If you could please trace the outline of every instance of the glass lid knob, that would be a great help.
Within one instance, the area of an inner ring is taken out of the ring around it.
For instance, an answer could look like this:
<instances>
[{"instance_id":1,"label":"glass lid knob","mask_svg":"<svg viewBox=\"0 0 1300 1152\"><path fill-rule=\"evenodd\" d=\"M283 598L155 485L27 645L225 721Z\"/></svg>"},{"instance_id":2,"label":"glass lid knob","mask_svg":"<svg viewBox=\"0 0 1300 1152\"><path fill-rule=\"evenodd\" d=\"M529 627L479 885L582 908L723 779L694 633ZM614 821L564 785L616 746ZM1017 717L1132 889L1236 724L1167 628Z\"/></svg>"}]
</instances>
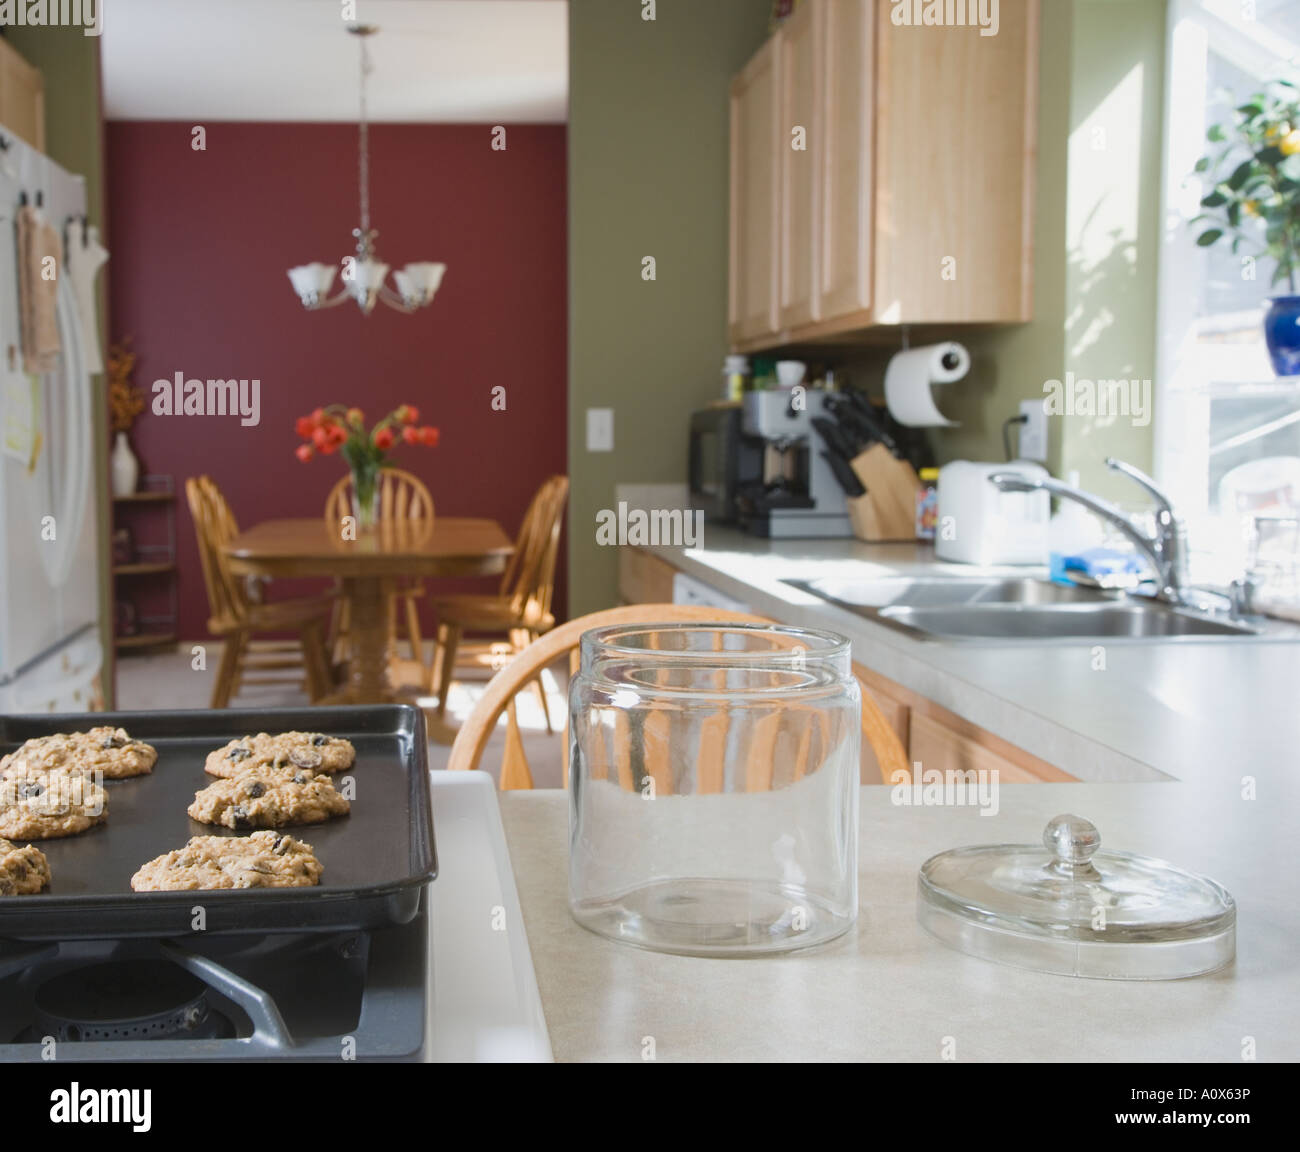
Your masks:
<instances>
[{"instance_id":1,"label":"glass lid knob","mask_svg":"<svg viewBox=\"0 0 1300 1152\"><path fill-rule=\"evenodd\" d=\"M1055 817L1047 823L1043 836L1043 843L1052 857L1052 869L1064 875L1084 876L1097 875L1095 868L1090 863L1091 858L1100 846L1101 838L1096 826L1086 819L1070 814L1063 814Z\"/></svg>"}]
</instances>

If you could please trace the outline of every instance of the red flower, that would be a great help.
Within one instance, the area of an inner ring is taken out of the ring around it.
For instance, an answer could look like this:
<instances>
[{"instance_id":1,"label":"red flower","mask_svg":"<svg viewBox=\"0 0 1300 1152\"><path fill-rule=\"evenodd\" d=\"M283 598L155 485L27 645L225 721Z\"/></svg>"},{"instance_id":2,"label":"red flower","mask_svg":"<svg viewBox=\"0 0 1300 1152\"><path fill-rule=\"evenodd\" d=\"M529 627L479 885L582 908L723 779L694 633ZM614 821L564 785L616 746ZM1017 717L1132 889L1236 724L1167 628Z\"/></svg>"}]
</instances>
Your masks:
<instances>
[{"instance_id":1,"label":"red flower","mask_svg":"<svg viewBox=\"0 0 1300 1152\"><path fill-rule=\"evenodd\" d=\"M374 444L377 449L382 452L388 451L392 447L395 440L395 435L393 431L390 427L385 426L377 431L374 436Z\"/></svg>"},{"instance_id":2,"label":"red flower","mask_svg":"<svg viewBox=\"0 0 1300 1152\"><path fill-rule=\"evenodd\" d=\"M325 451L331 439L331 432L329 426L322 424L317 424L313 429L311 435L312 442L318 450Z\"/></svg>"},{"instance_id":3,"label":"red flower","mask_svg":"<svg viewBox=\"0 0 1300 1152\"><path fill-rule=\"evenodd\" d=\"M298 418L295 425L295 430L298 436L305 440L310 440L316 426L314 421L308 416Z\"/></svg>"},{"instance_id":4,"label":"red flower","mask_svg":"<svg viewBox=\"0 0 1300 1152\"><path fill-rule=\"evenodd\" d=\"M310 461L315 453L311 444L301 444L295 450L295 454L300 461L305 462Z\"/></svg>"},{"instance_id":5,"label":"red flower","mask_svg":"<svg viewBox=\"0 0 1300 1152\"><path fill-rule=\"evenodd\" d=\"M325 417L324 409L318 407L311 412L310 417L314 424L319 424L323 422Z\"/></svg>"},{"instance_id":6,"label":"red flower","mask_svg":"<svg viewBox=\"0 0 1300 1152\"><path fill-rule=\"evenodd\" d=\"M439 431L436 427L426 426L420 429L420 434L421 442L426 446L437 446L439 439Z\"/></svg>"},{"instance_id":7,"label":"red flower","mask_svg":"<svg viewBox=\"0 0 1300 1152\"><path fill-rule=\"evenodd\" d=\"M405 444L414 445L421 443L420 429L412 426L408 426L402 429L402 437Z\"/></svg>"},{"instance_id":8,"label":"red flower","mask_svg":"<svg viewBox=\"0 0 1300 1152\"><path fill-rule=\"evenodd\" d=\"M398 415L403 424L412 425L418 421L419 412L418 408L412 405L403 405L399 410Z\"/></svg>"}]
</instances>

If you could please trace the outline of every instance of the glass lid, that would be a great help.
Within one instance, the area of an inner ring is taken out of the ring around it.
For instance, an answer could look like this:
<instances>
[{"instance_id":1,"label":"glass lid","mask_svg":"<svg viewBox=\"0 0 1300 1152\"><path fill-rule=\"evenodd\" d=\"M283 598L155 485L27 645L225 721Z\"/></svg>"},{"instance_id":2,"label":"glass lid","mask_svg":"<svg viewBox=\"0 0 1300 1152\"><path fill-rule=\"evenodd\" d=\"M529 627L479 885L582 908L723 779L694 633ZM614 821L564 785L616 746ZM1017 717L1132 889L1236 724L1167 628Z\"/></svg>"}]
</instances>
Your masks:
<instances>
[{"instance_id":1,"label":"glass lid","mask_svg":"<svg viewBox=\"0 0 1300 1152\"><path fill-rule=\"evenodd\" d=\"M1125 852L1099 851L1101 837L1093 823L1074 815L1060 815L1046 825L1042 845L994 845L952 849L924 862L918 875L918 918L925 929L954 948L986 959L1051 973L1110 979L1168 979L1209 973L1231 962L1235 954L1235 901L1219 884L1160 860Z\"/></svg>"}]
</instances>

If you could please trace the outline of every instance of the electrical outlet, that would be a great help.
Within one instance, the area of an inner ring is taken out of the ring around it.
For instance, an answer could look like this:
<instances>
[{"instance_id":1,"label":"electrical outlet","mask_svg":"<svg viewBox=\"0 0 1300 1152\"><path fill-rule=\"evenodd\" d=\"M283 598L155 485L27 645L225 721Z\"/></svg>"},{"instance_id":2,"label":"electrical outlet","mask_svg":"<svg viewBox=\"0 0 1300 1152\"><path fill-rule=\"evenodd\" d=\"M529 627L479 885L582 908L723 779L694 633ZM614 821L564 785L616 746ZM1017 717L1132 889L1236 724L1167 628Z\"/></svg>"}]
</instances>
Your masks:
<instances>
[{"instance_id":1,"label":"electrical outlet","mask_svg":"<svg viewBox=\"0 0 1300 1152\"><path fill-rule=\"evenodd\" d=\"M589 452L612 452L614 447L614 413L612 408L588 408L587 412L586 447Z\"/></svg>"},{"instance_id":2,"label":"electrical outlet","mask_svg":"<svg viewBox=\"0 0 1300 1152\"><path fill-rule=\"evenodd\" d=\"M1020 402L1020 412L1027 419L1019 426L1018 459L1047 463L1048 455L1048 420L1044 400L1024 400Z\"/></svg>"}]
</instances>

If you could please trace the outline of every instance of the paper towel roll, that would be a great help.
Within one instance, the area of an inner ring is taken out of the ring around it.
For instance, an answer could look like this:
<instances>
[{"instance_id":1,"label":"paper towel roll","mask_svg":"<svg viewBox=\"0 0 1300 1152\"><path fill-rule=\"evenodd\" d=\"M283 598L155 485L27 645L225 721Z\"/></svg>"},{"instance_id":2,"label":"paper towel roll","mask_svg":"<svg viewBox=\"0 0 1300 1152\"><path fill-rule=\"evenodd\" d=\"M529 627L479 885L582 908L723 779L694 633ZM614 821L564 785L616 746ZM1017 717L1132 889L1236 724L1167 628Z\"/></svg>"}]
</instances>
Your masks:
<instances>
[{"instance_id":1,"label":"paper towel roll","mask_svg":"<svg viewBox=\"0 0 1300 1152\"><path fill-rule=\"evenodd\" d=\"M952 427L958 423L945 418L935 404L931 391L932 384L952 383L965 377L970 367L969 352L961 345L953 341L940 344L919 347L894 354L887 367L885 378L885 394L888 410L900 424L910 427Z\"/></svg>"}]
</instances>

